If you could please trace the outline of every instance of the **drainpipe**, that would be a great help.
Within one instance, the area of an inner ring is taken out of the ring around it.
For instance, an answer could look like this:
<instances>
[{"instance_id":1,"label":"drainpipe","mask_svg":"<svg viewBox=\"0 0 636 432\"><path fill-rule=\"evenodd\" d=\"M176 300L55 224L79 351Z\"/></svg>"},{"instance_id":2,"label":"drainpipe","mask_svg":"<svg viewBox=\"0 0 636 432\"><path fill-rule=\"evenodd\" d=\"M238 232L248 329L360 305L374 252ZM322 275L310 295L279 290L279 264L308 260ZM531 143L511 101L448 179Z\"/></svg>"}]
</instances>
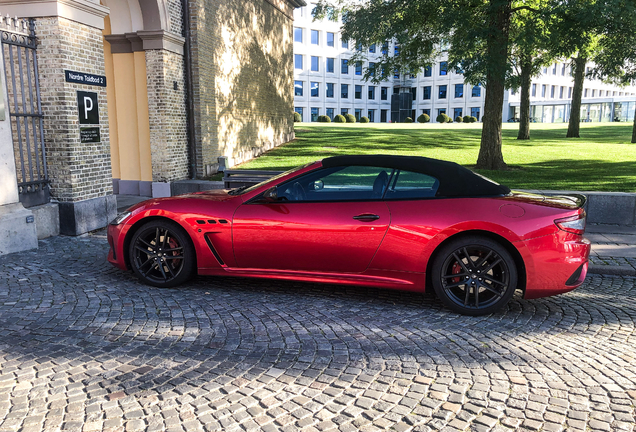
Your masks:
<instances>
[{"instance_id":1,"label":"drainpipe","mask_svg":"<svg viewBox=\"0 0 636 432\"><path fill-rule=\"evenodd\" d=\"M191 179L195 179L197 174L196 165L197 156L196 151L195 135L193 91L192 74L191 43L190 13L189 4L189 0L182 0L182 6L184 23L183 35L185 39L184 52L185 78L186 92L186 109L187 131L187 142L189 165L189 174Z\"/></svg>"}]
</instances>

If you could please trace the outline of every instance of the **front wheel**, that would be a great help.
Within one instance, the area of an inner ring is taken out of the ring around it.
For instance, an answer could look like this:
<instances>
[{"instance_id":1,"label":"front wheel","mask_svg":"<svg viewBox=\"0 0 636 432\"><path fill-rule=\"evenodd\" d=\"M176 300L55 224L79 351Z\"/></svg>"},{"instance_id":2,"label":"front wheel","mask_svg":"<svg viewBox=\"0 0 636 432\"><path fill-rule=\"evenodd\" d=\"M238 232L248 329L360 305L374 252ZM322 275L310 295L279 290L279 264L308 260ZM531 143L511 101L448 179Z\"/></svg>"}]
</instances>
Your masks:
<instances>
[{"instance_id":1,"label":"front wheel","mask_svg":"<svg viewBox=\"0 0 636 432\"><path fill-rule=\"evenodd\" d=\"M432 282L435 292L445 305L454 311L462 314L475 316L489 314L503 307L514 294L517 286L518 275L516 265L510 253L500 243L481 236L471 236L452 240L441 248L433 261L432 270Z\"/></svg>"},{"instance_id":2,"label":"front wheel","mask_svg":"<svg viewBox=\"0 0 636 432\"><path fill-rule=\"evenodd\" d=\"M133 235L129 248L130 263L133 271L144 283L158 287L174 287L186 281L193 275L195 268L195 252L187 233L176 223L163 220L155 220L146 223Z\"/></svg>"}]
</instances>

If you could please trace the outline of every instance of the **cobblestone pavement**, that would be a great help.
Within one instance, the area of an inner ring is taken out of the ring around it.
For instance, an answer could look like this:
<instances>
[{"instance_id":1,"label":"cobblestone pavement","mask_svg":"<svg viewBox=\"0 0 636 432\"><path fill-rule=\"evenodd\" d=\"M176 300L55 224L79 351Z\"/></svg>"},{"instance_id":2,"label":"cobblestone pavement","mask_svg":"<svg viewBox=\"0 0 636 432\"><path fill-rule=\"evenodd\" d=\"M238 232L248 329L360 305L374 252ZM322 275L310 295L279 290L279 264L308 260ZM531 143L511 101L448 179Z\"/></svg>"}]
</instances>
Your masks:
<instances>
[{"instance_id":1,"label":"cobblestone pavement","mask_svg":"<svg viewBox=\"0 0 636 432\"><path fill-rule=\"evenodd\" d=\"M119 271L105 262L107 247L104 237L90 236L79 238L59 237L41 241L39 250L0 257L0 431L194 430L370 431L487 430L633 430L636 393L636 278L592 276L583 287L566 295L530 301L514 299L505 310L488 317L463 317L449 312L431 295L325 285L225 278L199 278L183 289L154 289L138 283L130 273Z\"/></svg>"}]
</instances>

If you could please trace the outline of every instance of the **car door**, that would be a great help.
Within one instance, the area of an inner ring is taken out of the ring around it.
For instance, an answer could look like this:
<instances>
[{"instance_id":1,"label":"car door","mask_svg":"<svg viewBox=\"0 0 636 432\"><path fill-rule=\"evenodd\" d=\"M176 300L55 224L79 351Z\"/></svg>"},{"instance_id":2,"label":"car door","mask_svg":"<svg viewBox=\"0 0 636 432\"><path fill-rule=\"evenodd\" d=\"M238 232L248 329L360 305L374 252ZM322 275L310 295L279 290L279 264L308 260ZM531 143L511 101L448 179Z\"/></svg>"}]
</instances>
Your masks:
<instances>
[{"instance_id":1,"label":"car door","mask_svg":"<svg viewBox=\"0 0 636 432\"><path fill-rule=\"evenodd\" d=\"M389 174L386 169L366 166L322 169L305 174L277 187L278 201L270 202L258 198L240 206L235 213L233 223L233 242L237 268L322 272L360 273L366 270L381 243L390 223L390 214L387 205L380 199L388 183Z\"/></svg>"}]
</instances>

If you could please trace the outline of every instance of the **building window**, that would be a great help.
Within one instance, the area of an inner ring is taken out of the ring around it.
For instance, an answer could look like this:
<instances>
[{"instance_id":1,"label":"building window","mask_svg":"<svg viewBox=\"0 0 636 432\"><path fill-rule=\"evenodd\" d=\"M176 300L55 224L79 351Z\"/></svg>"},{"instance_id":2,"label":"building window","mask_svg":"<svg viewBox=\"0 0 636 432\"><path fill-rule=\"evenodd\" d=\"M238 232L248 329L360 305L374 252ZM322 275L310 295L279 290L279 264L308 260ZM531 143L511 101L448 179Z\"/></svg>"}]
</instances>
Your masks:
<instances>
[{"instance_id":1,"label":"building window","mask_svg":"<svg viewBox=\"0 0 636 432\"><path fill-rule=\"evenodd\" d=\"M602 97L604 92L602 91L604 90L599 90L599 97Z\"/></svg>"},{"instance_id":2,"label":"building window","mask_svg":"<svg viewBox=\"0 0 636 432\"><path fill-rule=\"evenodd\" d=\"M597 90L593 89L591 95L593 97L597 96L596 95L596 91Z\"/></svg>"},{"instance_id":3,"label":"building window","mask_svg":"<svg viewBox=\"0 0 636 432\"><path fill-rule=\"evenodd\" d=\"M326 83L326 97L329 98L333 98L334 96L334 84L332 83Z\"/></svg>"},{"instance_id":4,"label":"building window","mask_svg":"<svg viewBox=\"0 0 636 432\"><path fill-rule=\"evenodd\" d=\"M334 117L334 108L326 108L326 114L332 121Z\"/></svg>"},{"instance_id":5,"label":"building window","mask_svg":"<svg viewBox=\"0 0 636 432\"><path fill-rule=\"evenodd\" d=\"M389 46L388 42L384 42L381 49L381 52L383 55L387 55L388 51L388 46Z\"/></svg>"},{"instance_id":6,"label":"building window","mask_svg":"<svg viewBox=\"0 0 636 432\"><path fill-rule=\"evenodd\" d=\"M544 84L543 86L542 84L542 92L541 97L544 98L546 97L547 87L548 86Z\"/></svg>"},{"instance_id":7,"label":"building window","mask_svg":"<svg viewBox=\"0 0 636 432\"><path fill-rule=\"evenodd\" d=\"M355 93L354 95L355 99L362 99L362 85L355 85Z\"/></svg>"},{"instance_id":8,"label":"building window","mask_svg":"<svg viewBox=\"0 0 636 432\"><path fill-rule=\"evenodd\" d=\"M359 122L362 115L362 109L360 109L356 108L355 111L355 115L354 113L357 122Z\"/></svg>"},{"instance_id":9,"label":"building window","mask_svg":"<svg viewBox=\"0 0 636 432\"><path fill-rule=\"evenodd\" d=\"M564 95L565 87L563 86L560 87L559 98L562 99L564 98Z\"/></svg>"},{"instance_id":10,"label":"building window","mask_svg":"<svg viewBox=\"0 0 636 432\"><path fill-rule=\"evenodd\" d=\"M376 70L376 66L374 62L369 62L368 67L368 72L371 77L374 77L375 75Z\"/></svg>"},{"instance_id":11,"label":"building window","mask_svg":"<svg viewBox=\"0 0 636 432\"><path fill-rule=\"evenodd\" d=\"M381 100L387 100L388 98L388 87L381 87Z\"/></svg>"},{"instance_id":12,"label":"building window","mask_svg":"<svg viewBox=\"0 0 636 432\"><path fill-rule=\"evenodd\" d=\"M532 88L531 93L532 97L535 97L536 95L536 84L532 84Z\"/></svg>"},{"instance_id":13,"label":"building window","mask_svg":"<svg viewBox=\"0 0 636 432\"><path fill-rule=\"evenodd\" d=\"M443 61L445 62L440 62L440 71L439 75L441 76L443 75L447 75L447 62Z\"/></svg>"},{"instance_id":14,"label":"building window","mask_svg":"<svg viewBox=\"0 0 636 432\"><path fill-rule=\"evenodd\" d=\"M431 86L427 86L423 87L423 100L430 100L431 98Z\"/></svg>"},{"instance_id":15,"label":"building window","mask_svg":"<svg viewBox=\"0 0 636 432\"><path fill-rule=\"evenodd\" d=\"M551 96L549 97L554 98L555 98L555 96L556 86L552 85L551 88Z\"/></svg>"},{"instance_id":16,"label":"building window","mask_svg":"<svg viewBox=\"0 0 636 432\"><path fill-rule=\"evenodd\" d=\"M472 97L480 97L481 95L481 87L478 85L474 86L473 85L472 92Z\"/></svg>"},{"instance_id":17,"label":"building window","mask_svg":"<svg viewBox=\"0 0 636 432\"><path fill-rule=\"evenodd\" d=\"M393 94L399 94L400 90L400 87L394 87L393 90Z\"/></svg>"},{"instance_id":18,"label":"building window","mask_svg":"<svg viewBox=\"0 0 636 432\"><path fill-rule=\"evenodd\" d=\"M362 75L362 62L358 61L355 65L355 75Z\"/></svg>"},{"instance_id":19,"label":"building window","mask_svg":"<svg viewBox=\"0 0 636 432\"><path fill-rule=\"evenodd\" d=\"M375 122L375 109L369 109L368 112L368 118L370 122Z\"/></svg>"},{"instance_id":20,"label":"building window","mask_svg":"<svg viewBox=\"0 0 636 432\"><path fill-rule=\"evenodd\" d=\"M342 59L341 62L341 74L348 74L348 60L346 59Z\"/></svg>"},{"instance_id":21,"label":"building window","mask_svg":"<svg viewBox=\"0 0 636 432\"><path fill-rule=\"evenodd\" d=\"M464 88L463 84L455 84L455 98L462 98L463 96L463 88Z\"/></svg>"},{"instance_id":22,"label":"building window","mask_svg":"<svg viewBox=\"0 0 636 432\"><path fill-rule=\"evenodd\" d=\"M416 100L416 96L417 92L416 93L417 88L415 87L411 87L410 92L411 90L412 97L412 101L415 101Z\"/></svg>"},{"instance_id":23,"label":"building window","mask_svg":"<svg viewBox=\"0 0 636 432\"><path fill-rule=\"evenodd\" d=\"M317 30L311 30L311 44L314 45L319 45L319 31Z\"/></svg>"},{"instance_id":24,"label":"building window","mask_svg":"<svg viewBox=\"0 0 636 432\"><path fill-rule=\"evenodd\" d=\"M562 64L561 75L564 76L565 76L566 68L566 64L564 63Z\"/></svg>"},{"instance_id":25,"label":"building window","mask_svg":"<svg viewBox=\"0 0 636 432\"><path fill-rule=\"evenodd\" d=\"M394 56L398 56L400 51L400 48L398 44L397 43L394 47Z\"/></svg>"},{"instance_id":26,"label":"building window","mask_svg":"<svg viewBox=\"0 0 636 432\"><path fill-rule=\"evenodd\" d=\"M471 116L476 118L479 122L480 118L480 107L472 107L471 110Z\"/></svg>"},{"instance_id":27,"label":"building window","mask_svg":"<svg viewBox=\"0 0 636 432\"><path fill-rule=\"evenodd\" d=\"M317 82L311 82L311 97L319 97L319 83Z\"/></svg>"},{"instance_id":28,"label":"building window","mask_svg":"<svg viewBox=\"0 0 636 432\"><path fill-rule=\"evenodd\" d=\"M584 92L584 97L588 97L588 89L585 89Z\"/></svg>"},{"instance_id":29,"label":"building window","mask_svg":"<svg viewBox=\"0 0 636 432\"><path fill-rule=\"evenodd\" d=\"M463 112L462 108L454 108L454 111L453 120L457 118L458 117L462 117L462 112Z\"/></svg>"},{"instance_id":30,"label":"building window","mask_svg":"<svg viewBox=\"0 0 636 432\"><path fill-rule=\"evenodd\" d=\"M446 114L446 108L441 108L439 109L438 110L438 115L437 113L438 117L440 114Z\"/></svg>"},{"instance_id":31,"label":"building window","mask_svg":"<svg viewBox=\"0 0 636 432\"><path fill-rule=\"evenodd\" d=\"M342 39L341 42L341 47L347 49L349 48L349 45L348 40L346 40Z\"/></svg>"},{"instance_id":32,"label":"building window","mask_svg":"<svg viewBox=\"0 0 636 432\"><path fill-rule=\"evenodd\" d=\"M318 120L319 112L319 108L313 107L311 109L311 122L317 122Z\"/></svg>"},{"instance_id":33,"label":"building window","mask_svg":"<svg viewBox=\"0 0 636 432\"><path fill-rule=\"evenodd\" d=\"M302 28L295 27L294 30L294 41L297 42L302 43L303 41L303 32Z\"/></svg>"},{"instance_id":34,"label":"building window","mask_svg":"<svg viewBox=\"0 0 636 432\"><path fill-rule=\"evenodd\" d=\"M447 85L441 85L437 88L439 88L438 95L438 99L446 99L447 95Z\"/></svg>"},{"instance_id":35,"label":"building window","mask_svg":"<svg viewBox=\"0 0 636 432\"><path fill-rule=\"evenodd\" d=\"M344 99L348 99L348 84L341 84L341 98Z\"/></svg>"},{"instance_id":36,"label":"building window","mask_svg":"<svg viewBox=\"0 0 636 432\"><path fill-rule=\"evenodd\" d=\"M311 71L315 71L318 72L319 70L319 57L315 56L311 56Z\"/></svg>"},{"instance_id":37,"label":"building window","mask_svg":"<svg viewBox=\"0 0 636 432\"><path fill-rule=\"evenodd\" d=\"M295 112L299 113L301 117L301 121L305 120L303 118L303 107L295 107Z\"/></svg>"},{"instance_id":38,"label":"building window","mask_svg":"<svg viewBox=\"0 0 636 432\"><path fill-rule=\"evenodd\" d=\"M430 66L426 66L424 69L424 77L431 77L432 75L432 67Z\"/></svg>"},{"instance_id":39,"label":"building window","mask_svg":"<svg viewBox=\"0 0 636 432\"><path fill-rule=\"evenodd\" d=\"M399 79L400 78L400 74L399 69L396 68L394 71L394 77L395 79Z\"/></svg>"},{"instance_id":40,"label":"building window","mask_svg":"<svg viewBox=\"0 0 636 432\"><path fill-rule=\"evenodd\" d=\"M422 109L422 114L425 114L429 116L430 117L431 110L429 109Z\"/></svg>"},{"instance_id":41,"label":"building window","mask_svg":"<svg viewBox=\"0 0 636 432\"><path fill-rule=\"evenodd\" d=\"M334 73L334 63L335 59L333 58L327 58L326 61L326 72L329 73Z\"/></svg>"},{"instance_id":42,"label":"building window","mask_svg":"<svg viewBox=\"0 0 636 432\"><path fill-rule=\"evenodd\" d=\"M369 86L368 89L368 99L371 100L375 100L375 86Z\"/></svg>"},{"instance_id":43,"label":"building window","mask_svg":"<svg viewBox=\"0 0 636 432\"><path fill-rule=\"evenodd\" d=\"M341 115L343 115L343 116L347 114L348 114L348 109L346 108L341 108Z\"/></svg>"},{"instance_id":44,"label":"building window","mask_svg":"<svg viewBox=\"0 0 636 432\"><path fill-rule=\"evenodd\" d=\"M380 115L380 122L386 123L387 121L387 111L389 110L383 109L382 108Z\"/></svg>"},{"instance_id":45,"label":"building window","mask_svg":"<svg viewBox=\"0 0 636 432\"><path fill-rule=\"evenodd\" d=\"M376 44L372 44L369 48L369 52L371 53L375 53L376 51Z\"/></svg>"},{"instance_id":46,"label":"building window","mask_svg":"<svg viewBox=\"0 0 636 432\"><path fill-rule=\"evenodd\" d=\"M330 47L334 47L335 43L335 34L331 32L327 32L327 46Z\"/></svg>"},{"instance_id":47,"label":"building window","mask_svg":"<svg viewBox=\"0 0 636 432\"><path fill-rule=\"evenodd\" d=\"M555 75L557 74L557 64L556 62L553 66L552 74Z\"/></svg>"},{"instance_id":48,"label":"building window","mask_svg":"<svg viewBox=\"0 0 636 432\"><path fill-rule=\"evenodd\" d=\"M295 81L295 96L303 96L304 81Z\"/></svg>"},{"instance_id":49,"label":"building window","mask_svg":"<svg viewBox=\"0 0 636 432\"><path fill-rule=\"evenodd\" d=\"M572 87L569 87L568 90L568 98L571 98L572 96ZM615 91L613 95L614 95L615 97L616 93Z\"/></svg>"},{"instance_id":50,"label":"building window","mask_svg":"<svg viewBox=\"0 0 636 432\"><path fill-rule=\"evenodd\" d=\"M299 54L295 54L294 57L294 59L295 69L300 70L304 69L303 68L303 56Z\"/></svg>"}]
</instances>

